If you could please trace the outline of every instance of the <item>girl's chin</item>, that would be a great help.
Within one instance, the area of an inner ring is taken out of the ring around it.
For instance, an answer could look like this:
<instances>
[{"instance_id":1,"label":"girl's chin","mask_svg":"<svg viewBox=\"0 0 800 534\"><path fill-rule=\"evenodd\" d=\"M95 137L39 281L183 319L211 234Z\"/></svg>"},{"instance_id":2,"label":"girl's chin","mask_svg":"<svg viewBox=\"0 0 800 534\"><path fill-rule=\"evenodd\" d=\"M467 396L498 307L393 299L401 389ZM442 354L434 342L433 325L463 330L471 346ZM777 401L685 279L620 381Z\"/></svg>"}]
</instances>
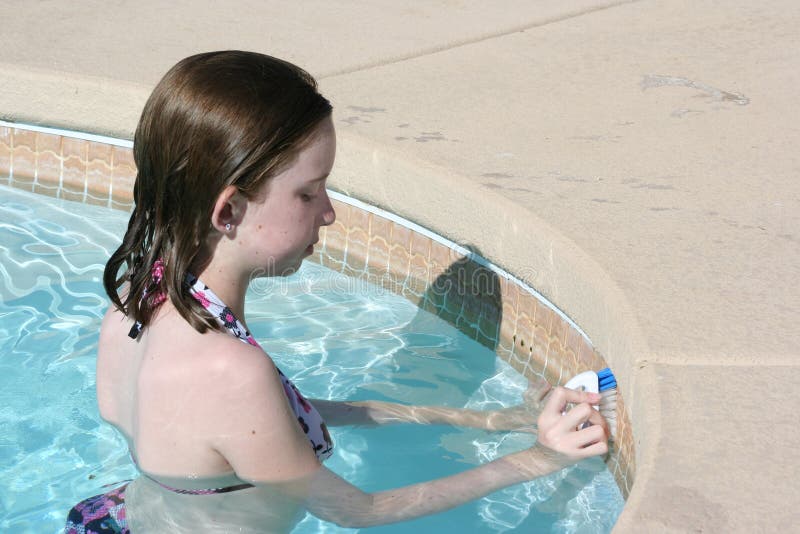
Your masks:
<instances>
[{"instance_id":1,"label":"girl's chin","mask_svg":"<svg viewBox=\"0 0 800 534\"><path fill-rule=\"evenodd\" d=\"M308 253L302 257L296 260L296 262L285 266L276 273L277 276L288 276L293 274L297 272L300 268L305 257L309 255Z\"/></svg>"}]
</instances>

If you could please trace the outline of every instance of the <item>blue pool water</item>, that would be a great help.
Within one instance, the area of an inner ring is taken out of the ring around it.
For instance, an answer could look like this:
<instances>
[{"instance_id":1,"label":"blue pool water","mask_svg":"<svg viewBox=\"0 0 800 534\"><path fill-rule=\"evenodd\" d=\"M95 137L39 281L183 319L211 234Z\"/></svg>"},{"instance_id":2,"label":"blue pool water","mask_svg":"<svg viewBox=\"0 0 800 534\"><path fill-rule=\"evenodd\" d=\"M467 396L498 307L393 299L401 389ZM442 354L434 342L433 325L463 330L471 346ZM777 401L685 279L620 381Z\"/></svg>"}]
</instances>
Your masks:
<instances>
[{"instance_id":1,"label":"blue pool water","mask_svg":"<svg viewBox=\"0 0 800 534\"><path fill-rule=\"evenodd\" d=\"M107 304L101 283L103 265L123 234L128 219L125 213L38 196L0 186L0 532L59 532L68 509L80 499L102 492L102 486L137 476L122 438L98 417L94 390L95 354L99 325ZM524 379L489 350L467 338L456 329L394 294L309 263L289 279L254 281L248 297L248 322L255 336L289 377L310 397L359 400L378 399L406 403L489 409L518 404L526 385ZM445 513L395 525L372 528L376 532L609 532L624 503L610 473L575 468L528 483L509 488ZM437 426L401 425L368 429L331 428L336 447L327 467L369 492L452 474L533 444L533 436L515 433L494 433ZM296 533L353 532L308 516L295 528Z\"/></svg>"}]
</instances>

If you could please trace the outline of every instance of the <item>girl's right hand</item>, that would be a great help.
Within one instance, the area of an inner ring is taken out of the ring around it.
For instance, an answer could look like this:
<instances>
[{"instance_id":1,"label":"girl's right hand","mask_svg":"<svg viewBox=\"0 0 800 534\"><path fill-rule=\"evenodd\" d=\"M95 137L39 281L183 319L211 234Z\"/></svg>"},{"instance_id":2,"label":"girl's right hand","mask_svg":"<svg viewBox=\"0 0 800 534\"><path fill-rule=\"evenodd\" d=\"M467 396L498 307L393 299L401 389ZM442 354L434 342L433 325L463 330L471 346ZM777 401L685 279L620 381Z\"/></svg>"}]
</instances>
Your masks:
<instances>
[{"instance_id":1,"label":"girl's right hand","mask_svg":"<svg viewBox=\"0 0 800 534\"><path fill-rule=\"evenodd\" d=\"M553 467L560 468L566 467L586 458L607 454L609 432L607 423L600 413L591 406L600 402L602 395L572 390L562 387L557 387L552 390L538 419L538 436L537 443L531 450L538 450ZM575 404L570 410L563 414L568 404ZM582 429L579 428L587 421L592 425Z\"/></svg>"}]
</instances>

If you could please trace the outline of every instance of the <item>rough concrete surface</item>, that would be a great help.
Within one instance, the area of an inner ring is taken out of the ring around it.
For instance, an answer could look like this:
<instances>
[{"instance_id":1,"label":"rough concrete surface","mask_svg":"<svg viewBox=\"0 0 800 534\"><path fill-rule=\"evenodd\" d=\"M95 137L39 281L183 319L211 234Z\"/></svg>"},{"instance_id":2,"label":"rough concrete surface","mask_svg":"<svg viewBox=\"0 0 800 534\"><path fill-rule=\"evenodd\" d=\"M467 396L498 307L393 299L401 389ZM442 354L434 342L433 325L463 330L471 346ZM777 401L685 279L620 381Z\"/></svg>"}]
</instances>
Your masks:
<instances>
[{"instance_id":1,"label":"rough concrete surface","mask_svg":"<svg viewBox=\"0 0 800 534\"><path fill-rule=\"evenodd\" d=\"M795 390L800 340L800 165L799 160L800 4L793 1L519 1L495 3L442 0L438 2L230 2L221 7L210 2L5 2L1 4L0 118L130 137L148 91L170 65L187 54L217 48L252 48L294 61L312 72L334 104L341 147L332 187L392 210L453 239L476 245L492 260L513 272L536 272L527 279L581 326L612 365L630 407L637 447L637 480L616 529L620 532L739 532L789 530L799 522L800 499L790 476L798 470Z\"/></svg>"}]
</instances>

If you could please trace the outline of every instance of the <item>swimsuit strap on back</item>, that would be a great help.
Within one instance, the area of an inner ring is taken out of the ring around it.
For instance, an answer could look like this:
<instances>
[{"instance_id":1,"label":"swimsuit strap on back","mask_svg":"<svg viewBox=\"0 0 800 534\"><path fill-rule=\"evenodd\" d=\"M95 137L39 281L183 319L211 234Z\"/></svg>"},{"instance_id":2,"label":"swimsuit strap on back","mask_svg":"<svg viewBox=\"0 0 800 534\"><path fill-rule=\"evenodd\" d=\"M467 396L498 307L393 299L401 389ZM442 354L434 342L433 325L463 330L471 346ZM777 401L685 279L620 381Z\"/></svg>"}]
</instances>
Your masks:
<instances>
[{"instance_id":1,"label":"swimsuit strap on back","mask_svg":"<svg viewBox=\"0 0 800 534\"><path fill-rule=\"evenodd\" d=\"M214 488L195 489L177 488L166 484L143 472L142 473L145 477L157 484L163 488L176 493L187 495L209 495L225 493L246 489L254 487L254 485L247 483L238 484L224 487ZM135 466L139 469L138 462L131 452L130 458Z\"/></svg>"}]
</instances>

